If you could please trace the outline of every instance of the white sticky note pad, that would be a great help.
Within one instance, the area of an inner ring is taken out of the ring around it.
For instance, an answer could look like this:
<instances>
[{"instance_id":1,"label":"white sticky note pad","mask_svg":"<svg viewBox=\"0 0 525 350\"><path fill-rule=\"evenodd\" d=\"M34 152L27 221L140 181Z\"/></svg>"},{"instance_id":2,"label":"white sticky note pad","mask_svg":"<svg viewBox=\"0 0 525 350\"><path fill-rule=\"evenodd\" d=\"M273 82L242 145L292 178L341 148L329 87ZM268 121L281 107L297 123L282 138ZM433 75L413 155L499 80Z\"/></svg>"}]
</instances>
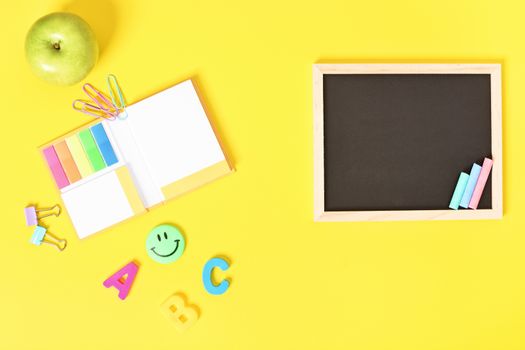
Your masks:
<instances>
[{"instance_id":1,"label":"white sticky note pad","mask_svg":"<svg viewBox=\"0 0 525 350\"><path fill-rule=\"evenodd\" d=\"M154 182L161 187L165 186L224 160L224 155L198 97L192 82L188 80L132 105L127 108L128 116L127 120L136 143L147 165Z\"/></svg>"},{"instance_id":2,"label":"white sticky note pad","mask_svg":"<svg viewBox=\"0 0 525 350\"><path fill-rule=\"evenodd\" d=\"M84 238L135 215L123 188L115 171L111 171L62 194L62 198L79 238Z\"/></svg>"}]
</instances>

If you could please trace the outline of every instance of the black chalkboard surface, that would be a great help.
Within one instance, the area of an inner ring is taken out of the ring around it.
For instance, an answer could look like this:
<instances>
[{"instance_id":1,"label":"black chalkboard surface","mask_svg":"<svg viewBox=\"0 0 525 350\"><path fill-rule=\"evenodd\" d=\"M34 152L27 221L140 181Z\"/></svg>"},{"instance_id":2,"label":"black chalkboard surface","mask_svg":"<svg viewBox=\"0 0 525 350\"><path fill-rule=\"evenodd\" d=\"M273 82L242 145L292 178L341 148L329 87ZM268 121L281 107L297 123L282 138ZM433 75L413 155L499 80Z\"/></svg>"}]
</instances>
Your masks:
<instances>
[{"instance_id":1,"label":"black chalkboard surface","mask_svg":"<svg viewBox=\"0 0 525 350\"><path fill-rule=\"evenodd\" d=\"M450 218L469 210L451 211L448 206L460 172L469 173L474 162L482 163L484 156L498 160L492 149L498 140L493 140L493 101L491 73L421 73L404 74L389 73L354 73L342 74L338 72L322 74L322 109L317 106L317 111L322 113L322 185L322 213L357 213L386 212L391 215L386 219L396 219L395 213L413 211L422 214L421 218ZM499 209L500 203L494 203L492 187L493 183L490 176L482 196L477 212L484 213ZM496 193L496 199L501 198L501 193Z\"/></svg>"}]
</instances>

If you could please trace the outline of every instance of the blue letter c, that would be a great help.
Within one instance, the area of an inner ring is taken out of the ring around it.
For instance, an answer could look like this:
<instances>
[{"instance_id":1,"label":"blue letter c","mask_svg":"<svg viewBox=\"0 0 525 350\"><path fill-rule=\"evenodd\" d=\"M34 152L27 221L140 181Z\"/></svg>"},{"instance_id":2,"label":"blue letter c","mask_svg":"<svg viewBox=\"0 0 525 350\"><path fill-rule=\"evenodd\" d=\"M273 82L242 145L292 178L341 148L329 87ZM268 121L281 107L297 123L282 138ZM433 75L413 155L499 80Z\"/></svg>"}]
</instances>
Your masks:
<instances>
[{"instance_id":1,"label":"blue letter c","mask_svg":"<svg viewBox=\"0 0 525 350\"><path fill-rule=\"evenodd\" d=\"M227 261L222 258L216 257L211 259L206 263L204 267L202 276L205 289L212 295L220 295L226 292L230 285L229 281L225 280L221 281L218 285L214 285L212 281L212 273L214 268L217 267L224 271L228 269L229 265Z\"/></svg>"}]
</instances>

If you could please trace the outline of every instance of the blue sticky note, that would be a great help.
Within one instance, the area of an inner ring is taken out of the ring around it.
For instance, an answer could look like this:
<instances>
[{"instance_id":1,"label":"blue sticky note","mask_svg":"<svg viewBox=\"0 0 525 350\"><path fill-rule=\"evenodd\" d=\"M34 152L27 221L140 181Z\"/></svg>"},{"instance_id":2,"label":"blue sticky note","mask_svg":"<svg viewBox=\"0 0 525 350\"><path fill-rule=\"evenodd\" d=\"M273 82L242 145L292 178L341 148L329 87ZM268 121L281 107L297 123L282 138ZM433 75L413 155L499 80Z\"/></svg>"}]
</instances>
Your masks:
<instances>
[{"instance_id":1,"label":"blue sticky note","mask_svg":"<svg viewBox=\"0 0 525 350\"><path fill-rule=\"evenodd\" d=\"M472 167L468 181L466 186L465 191L460 202L460 207L464 208L468 208L472 196L479 176L482 168L481 166L475 163L474 163Z\"/></svg>"},{"instance_id":2,"label":"blue sticky note","mask_svg":"<svg viewBox=\"0 0 525 350\"><path fill-rule=\"evenodd\" d=\"M463 172L461 172L452 197L451 202L450 200L449 208L456 210L459 208L459 205L463 195L465 191L466 186L469 179L469 175Z\"/></svg>"},{"instance_id":3,"label":"blue sticky note","mask_svg":"<svg viewBox=\"0 0 525 350\"><path fill-rule=\"evenodd\" d=\"M118 160L112 146L104 129L103 125L100 123L90 128L91 132L107 166L110 166L118 162Z\"/></svg>"}]
</instances>

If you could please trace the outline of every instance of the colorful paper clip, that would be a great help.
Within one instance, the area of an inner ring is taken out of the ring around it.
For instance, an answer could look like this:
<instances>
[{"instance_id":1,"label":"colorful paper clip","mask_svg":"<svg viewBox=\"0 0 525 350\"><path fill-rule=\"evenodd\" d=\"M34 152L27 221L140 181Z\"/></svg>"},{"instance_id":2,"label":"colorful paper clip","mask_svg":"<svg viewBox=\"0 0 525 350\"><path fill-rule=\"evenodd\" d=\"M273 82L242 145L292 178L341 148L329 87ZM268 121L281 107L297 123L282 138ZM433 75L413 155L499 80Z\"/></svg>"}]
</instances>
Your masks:
<instances>
[{"instance_id":1,"label":"colorful paper clip","mask_svg":"<svg viewBox=\"0 0 525 350\"><path fill-rule=\"evenodd\" d=\"M78 111L96 118L102 118L110 120L115 120L115 116L110 114L108 114L98 107L86 101L85 101L79 99L75 100L74 100L72 105L74 109Z\"/></svg>"},{"instance_id":2,"label":"colorful paper clip","mask_svg":"<svg viewBox=\"0 0 525 350\"><path fill-rule=\"evenodd\" d=\"M30 243L40 246L43 243L49 244L55 246L59 251L63 251L67 245L67 241L64 239L60 239L48 232L46 228L41 226L37 225L31 238ZM48 239L51 238L51 240Z\"/></svg>"},{"instance_id":3,"label":"colorful paper clip","mask_svg":"<svg viewBox=\"0 0 525 350\"><path fill-rule=\"evenodd\" d=\"M88 83L83 85L83 90L89 98L97 104L97 106L107 114L115 117L118 113L118 109L115 104L106 97L102 92L97 89L92 85Z\"/></svg>"},{"instance_id":4,"label":"colorful paper clip","mask_svg":"<svg viewBox=\"0 0 525 350\"><path fill-rule=\"evenodd\" d=\"M102 117L110 120L114 120L117 115L117 109L115 105L100 91L90 84L86 82L82 88L84 92L88 97L90 101L85 101L78 99L73 102L73 108L84 113L94 117ZM80 104L80 108L76 106Z\"/></svg>"},{"instance_id":5,"label":"colorful paper clip","mask_svg":"<svg viewBox=\"0 0 525 350\"><path fill-rule=\"evenodd\" d=\"M118 118L122 120L127 118L128 115L126 110L126 106L125 99L123 95L122 91L115 75L110 73L107 77L107 85L113 105L117 108L117 114ZM118 104L115 98L115 92L118 97L119 102Z\"/></svg>"},{"instance_id":6,"label":"colorful paper clip","mask_svg":"<svg viewBox=\"0 0 525 350\"><path fill-rule=\"evenodd\" d=\"M74 100L72 105L73 109L96 118L104 118L112 121L116 119L116 118L123 119L127 118L127 116L125 100L115 75L111 74L107 78L107 83L111 100L102 92L89 83L84 84L82 88L88 99L87 101L79 99ZM119 100L118 104L115 98L115 92L117 95Z\"/></svg>"},{"instance_id":7,"label":"colorful paper clip","mask_svg":"<svg viewBox=\"0 0 525 350\"><path fill-rule=\"evenodd\" d=\"M36 206L31 206L24 208L24 211L26 219L26 226L32 226L37 225L39 220L49 216L59 216L61 212L61 207L57 203L55 206L47 208L37 209ZM38 216L38 213L44 213L49 212L42 216Z\"/></svg>"}]
</instances>

